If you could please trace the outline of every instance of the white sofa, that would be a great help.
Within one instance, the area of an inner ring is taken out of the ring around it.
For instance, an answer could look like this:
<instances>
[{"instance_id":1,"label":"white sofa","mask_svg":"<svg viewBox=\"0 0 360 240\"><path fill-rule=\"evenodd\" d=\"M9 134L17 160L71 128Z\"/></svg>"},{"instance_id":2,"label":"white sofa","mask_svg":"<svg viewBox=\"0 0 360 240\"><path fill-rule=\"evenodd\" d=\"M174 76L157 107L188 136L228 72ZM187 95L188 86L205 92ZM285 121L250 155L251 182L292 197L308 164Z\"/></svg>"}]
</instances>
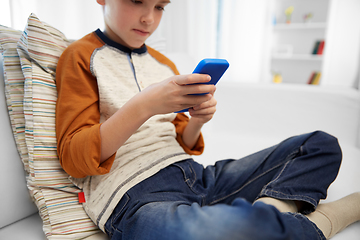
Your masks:
<instances>
[{"instance_id":1,"label":"white sofa","mask_svg":"<svg viewBox=\"0 0 360 240\"><path fill-rule=\"evenodd\" d=\"M360 91L353 89L338 87L323 87L303 85L248 84L224 82L219 82L215 96L218 101L217 112L213 119L204 127L203 132L206 142L204 154L195 158L205 165L211 164L218 160L228 158L239 158L275 144L291 136L317 130L323 130L337 137L343 150L343 162L338 177L330 187L328 193L328 198L323 202L336 200L353 192L360 191L360 134ZM357 222L331 239L338 240L360 240L360 222Z\"/></svg>"},{"instance_id":2,"label":"white sofa","mask_svg":"<svg viewBox=\"0 0 360 240\"><path fill-rule=\"evenodd\" d=\"M360 118L360 95L358 91L350 89L324 88L304 86L282 85L235 84L223 82L218 84L217 96L218 101L218 111L213 120L205 126L203 131L206 141L206 149L204 155L195 158L206 165L223 158L238 158L276 143L292 135L319 129L326 131L338 137L344 151L344 161L338 178L329 190L329 200L334 200L354 191L360 191L360 177L356 174L360 168L360 152L358 139ZM3 72L1 67L0 74L0 110L1 128L0 145L1 153L0 162L1 195L0 240L37 240L46 239L42 229L42 221L35 206L32 202L27 191L25 175L22 164L15 145L5 102ZM356 223L332 239L359 240L360 232L360 223ZM2 61L0 56L0 67Z\"/></svg>"}]
</instances>

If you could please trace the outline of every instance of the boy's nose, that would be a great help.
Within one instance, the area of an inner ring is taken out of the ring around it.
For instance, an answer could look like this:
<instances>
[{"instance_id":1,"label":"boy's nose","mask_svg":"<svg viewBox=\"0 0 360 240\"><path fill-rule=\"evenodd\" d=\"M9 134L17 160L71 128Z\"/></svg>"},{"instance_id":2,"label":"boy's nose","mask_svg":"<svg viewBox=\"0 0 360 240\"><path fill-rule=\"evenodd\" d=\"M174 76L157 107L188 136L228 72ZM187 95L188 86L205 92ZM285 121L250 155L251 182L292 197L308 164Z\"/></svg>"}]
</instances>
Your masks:
<instances>
[{"instance_id":1,"label":"boy's nose","mask_svg":"<svg viewBox=\"0 0 360 240\"><path fill-rule=\"evenodd\" d=\"M145 24L149 25L153 23L154 23L154 16L153 11L149 10L148 11L144 11L144 12L141 18L141 22Z\"/></svg>"}]
</instances>

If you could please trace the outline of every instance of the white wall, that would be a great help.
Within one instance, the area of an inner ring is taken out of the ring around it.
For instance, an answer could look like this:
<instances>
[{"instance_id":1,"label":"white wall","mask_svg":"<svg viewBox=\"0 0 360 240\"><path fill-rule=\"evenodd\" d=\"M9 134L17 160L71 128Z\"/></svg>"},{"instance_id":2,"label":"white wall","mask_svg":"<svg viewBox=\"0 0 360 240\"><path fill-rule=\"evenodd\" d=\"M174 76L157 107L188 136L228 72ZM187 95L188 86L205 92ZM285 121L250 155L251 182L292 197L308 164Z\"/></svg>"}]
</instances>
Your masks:
<instances>
[{"instance_id":1,"label":"white wall","mask_svg":"<svg viewBox=\"0 0 360 240\"><path fill-rule=\"evenodd\" d=\"M329 25L327 37L327 41L326 58L324 62L323 72L324 72L323 81L324 79L323 85L338 85L350 87L357 87L359 79L357 78L360 64L359 58L360 46L360 0L332 0L332 4L329 16Z\"/></svg>"},{"instance_id":2,"label":"white wall","mask_svg":"<svg viewBox=\"0 0 360 240\"><path fill-rule=\"evenodd\" d=\"M266 28L270 19L268 15L268 0L223 0L223 7L224 11L219 22L217 18L218 4L218 0L172 0L172 2L166 9L162 23L159 29L160 35L165 36L167 45L166 51L169 55L184 60L188 58L188 62L180 61L188 65L193 64L184 69L187 71L192 71L198 61L204 58L218 57L228 59L230 66L222 81L233 81L256 82L261 81L266 60L264 57L266 44ZM217 27L220 23L221 31L221 35L217 37ZM217 43L220 47L218 52L216 48Z\"/></svg>"},{"instance_id":3,"label":"white wall","mask_svg":"<svg viewBox=\"0 0 360 240\"><path fill-rule=\"evenodd\" d=\"M48 23L62 31L69 39L77 39L92 31L103 27L103 19L101 7L95 0L50 0L13 0L8 1L10 4L12 16L11 26L16 29L23 30L26 24L28 16L32 13L34 13L43 21ZM2 0L1 5L1 9L6 9L7 5L5 3L5 0ZM6 25L8 24L1 23L0 24Z\"/></svg>"},{"instance_id":4,"label":"white wall","mask_svg":"<svg viewBox=\"0 0 360 240\"><path fill-rule=\"evenodd\" d=\"M11 26L11 16L10 11L7 10L10 9L10 1L6 0L0 0L0 9L2 9L3 10L0 15L0 24L6 26Z\"/></svg>"},{"instance_id":5,"label":"white wall","mask_svg":"<svg viewBox=\"0 0 360 240\"><path fill-rule=\"evenodd\" d=\"M180 60L179 66L182 73L191 73L198 61L204 58L216 57L216 39L217 17L217 0L172 0L165 10L162 21L158 29L154 34L156 38L160 36L164 37L166 40L166 53L174 60Z\"/></svg>"},{"instance_id":6,"label":"white wall","mask_svg":"<svg viewBox=\"0 0 360 240\"><path fill-rule=\"evenodd\" d=\"M221 41L220 56L229 60L231 67L228 71L228 76L230 81L255 82L260 82L264 70L266 47L267 36L266 33L267 26L270 20L268 8L269 6L268 0L240 0L228 1L224 0L224 12L222 22L223 31L222 29Z\"/></svg>"}]
</instances>

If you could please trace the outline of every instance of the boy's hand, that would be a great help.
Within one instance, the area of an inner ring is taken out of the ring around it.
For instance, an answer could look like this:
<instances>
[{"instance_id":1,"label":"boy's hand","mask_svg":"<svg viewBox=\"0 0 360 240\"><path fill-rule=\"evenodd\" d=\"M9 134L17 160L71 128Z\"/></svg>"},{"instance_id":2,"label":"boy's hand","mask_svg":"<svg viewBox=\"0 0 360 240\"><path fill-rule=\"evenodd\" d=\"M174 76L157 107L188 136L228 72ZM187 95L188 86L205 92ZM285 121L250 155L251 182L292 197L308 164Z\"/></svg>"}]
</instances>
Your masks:
<instances>
[{"instance_id":1,"label":"boy's hand","mask_svg":"<svg viewBox=\"0 0 360 240\"><path fill-rule=\"evenodd\" d=\"M195 111L198 118L205 119L204 116L200 117L200 115L206 115L207 108L214 104L212 96L215 90L215 85L200 84L190 85L196 83L206 83L211 80L210 76L202 74L191 74L189 75L177 75L158 83L152 85L143 90L141 94L144 98L143 102L145 105L145 110L150 111L150 115L163 114L179 111L183 109L195 107ZM190 95L193 94L199 94L201 93L210 93L203 95Z\"/></svg>"},{"instance_id":2,"label":"boy's hand","mask_svg":"<svg viewBox=\"0 0 360 240\"><path fill-rule=\"evenodd\" d=\"M214 97L214 92L207 94L211 96L210 100L207 101L201 104L189 109L189 113L191 117L192 121L196 121L199 124L204 124L211 120L216 111L216 107L217 103L216 99Z\"/></svg>"},{"instance_id":3,"label":"boy's hand","mask_svg":"<svg viewBox=\"0 0 360 240\"><path fill-rule=\"evenodd\" d=\"M193 107L189 109L189 113L191 117L187 125L184 130L182 137L184 144L191 149L195 146L198 141L200 134L201 129L203 125L207 122L211 120L216 110L216 106L217 102L215 98L212 96L214 96L215 86L213 90L213 91L206 95L209 96L209 100Z\"/></svg>"}]
</instances>

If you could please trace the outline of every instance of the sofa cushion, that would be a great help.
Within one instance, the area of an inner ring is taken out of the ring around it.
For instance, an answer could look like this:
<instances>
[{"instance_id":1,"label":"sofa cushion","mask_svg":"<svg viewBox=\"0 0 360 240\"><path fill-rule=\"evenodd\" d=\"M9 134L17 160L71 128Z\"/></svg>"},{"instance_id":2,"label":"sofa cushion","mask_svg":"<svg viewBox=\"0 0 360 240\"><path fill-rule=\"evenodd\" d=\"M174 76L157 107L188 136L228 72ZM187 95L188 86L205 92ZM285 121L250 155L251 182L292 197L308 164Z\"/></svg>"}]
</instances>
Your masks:
<instances>
[{"instance_id":1,"label":"sofa cushion","mask_svg":"<svg viewBox=\"0 0 360 240\"><path fill-rule=\"evenodd\" d=\"M4 228L0 229L0 239L16 239L37 240L46 240L46 236L44 234L42 230L42 221L38 214L37 213L30 216L10 225Z\"/></svg>"}]
</instances>

